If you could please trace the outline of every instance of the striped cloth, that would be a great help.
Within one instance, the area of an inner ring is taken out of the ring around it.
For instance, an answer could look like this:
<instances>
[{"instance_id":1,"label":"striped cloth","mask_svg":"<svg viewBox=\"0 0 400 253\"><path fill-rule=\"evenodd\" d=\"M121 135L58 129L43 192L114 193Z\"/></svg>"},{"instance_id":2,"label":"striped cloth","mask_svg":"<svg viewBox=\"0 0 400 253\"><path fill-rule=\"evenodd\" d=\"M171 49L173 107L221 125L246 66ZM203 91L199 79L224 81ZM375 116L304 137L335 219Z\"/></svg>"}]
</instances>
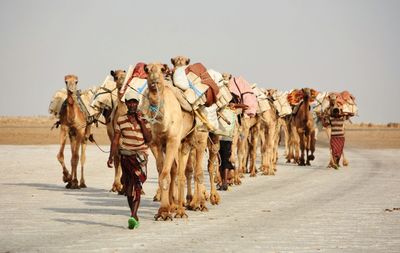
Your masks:
<instances>
[{"instance_id":1,"label":"striped cloth","mask_svg":"<svg viewBox=\"0 0 400 253\"><path fill-rule=\"evenodd\" d=\"M337 162L339 161L344 149L345 137L343 136L331 136L330 144L332 152L332 156L334 157Z\"/></svg>"},{"instance_id":2,"label":"striped cloth","mask_svg":"<svg viewBox=\"0 0 400 253\"><path fill-rule=\"evenodd\" d=\"M330 122L332 133L331 131L331 136L339 136L344 137L344 121L345 121L344 117L330 117Z\"/></svg>"},{"instance_id":3,"label":"striped cloth","mask_svg":"<svg viewBox=\"0 0 400 253\"><path fill-rule=\"evenodd\" d=\"M120 148L125 150L134 151L141 151L145 152L148 148L149 147L145 144L143 134L140 126L136 121L133 123L130 122L127 115L123 115L118 118L117 122L116 131L120 131L121 133L121 144ZM148 122L146 122L146 127L150 129L150 126Z\"/></svg>"}]
</instances>

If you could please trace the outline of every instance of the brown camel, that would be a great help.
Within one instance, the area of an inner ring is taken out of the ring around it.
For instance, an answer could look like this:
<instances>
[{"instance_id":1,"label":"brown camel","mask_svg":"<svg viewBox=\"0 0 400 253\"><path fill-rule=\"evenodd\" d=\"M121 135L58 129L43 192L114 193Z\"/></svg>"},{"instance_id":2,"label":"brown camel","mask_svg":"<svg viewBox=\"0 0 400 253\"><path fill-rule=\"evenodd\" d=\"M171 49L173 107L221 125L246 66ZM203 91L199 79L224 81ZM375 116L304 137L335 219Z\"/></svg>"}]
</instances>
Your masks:
<instances>
[{"instance_id":1,"label":"brown camel","mask_svg":"<svg viewBox=\"0 0 400 253\"><path fill-rule=\"evenodd\" d=\"M63 181L67 183L66 188L76 189L81 188L86 188L84 176L84 166L86 158L85 150L86 151L87 140L90 134L90 124L87 123L87 117L79 106L77 89L78 77L74 75L65 75L65 82L67 90L67 102L65 107L61 109L60 116L60 148L57 157L58 160L62 166L63 170ZM69 136L71 148L71 175L66 167L64 160L64 151L67 135ZM77 168L79 160L79 151L81 147L81 154L80 158L81 168L81 176L79 184L77 178Z\"/></svg>"},{"instance_id":2,"label":"brown camel","mask_svg":"<svg viewBox=\"0 0 400 253\"><path fill-rule=\"evenodd\" d=\"M187 217L184 207L184 192L185 176L184 171L190 152L190 135L194 130L194 115L188 112L182 111L181 107L170 86L166 82L164 75L168 72L168 68L167 64L154 63L148 64L144 67L145 71L148 75L148 91L144 94L148 104L143 104L144 112L150 122L153 136L152 141L149 145L156 160L157 168L159 175L159 188L161 192L161 200L160 207L155 217L156 220L163 219L163 220L172 219L171 211L177 210L175 217ZM175 180L179 181L177 189L178 196L177 203L174 197Z\"/></svg>"},{"instance_id":3,"label":"brown camel","mask_svg":"<svg viewBox=\"0 0 400 253\"><path fill-rule=\"evenodd\" d=\"M310 161L314 160L315 142L315 134L314 123L311 111L310 110L311 90L308 88L302 88L303 98L296 113L292 117L290 124L291 130L291 140L295 147L300 146L300 150L301 152L298 164L301 166L310 165ZM306 155L306 161L304 156Z\"/></svg>"}]
</instances>

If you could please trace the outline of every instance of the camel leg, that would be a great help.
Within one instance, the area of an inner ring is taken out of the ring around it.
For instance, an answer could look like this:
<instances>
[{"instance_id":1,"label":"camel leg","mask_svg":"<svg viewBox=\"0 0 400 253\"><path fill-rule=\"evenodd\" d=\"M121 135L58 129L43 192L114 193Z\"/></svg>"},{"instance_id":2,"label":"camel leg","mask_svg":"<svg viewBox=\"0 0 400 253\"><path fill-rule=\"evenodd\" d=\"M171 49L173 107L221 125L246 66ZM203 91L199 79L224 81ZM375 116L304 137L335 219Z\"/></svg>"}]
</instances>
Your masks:
<instances>
[{"instance_id":1,"label":"camel leg","mask_svg":"<svg viewBox=\"0 0 400 253\"><path fill-rule=\"evenodd\" d=\"M265 159L264 170L263 174L266 175L275 175L274 170L272 164L272 157L274 152L273 147L274 147L275 131L275 126L273 126L270 122L266 127L266 131L265 152Z\"/></svg>"},{"instance_id":2,"label":"camel leg","mask_svg":"<svg viewBox=\"0 0 400 253\"><path fill-rule=\"evenodd\" d=\"M210 182L211 189L210 190L210 201L212 205L218 205L220 202L220 197L216 189L216 187L214 181L215 171L219 171L218 164L219 140L219 136L210 133L210 137L211 141L208 141L209 158L208 167ZM222 184L222 180L220 178L221 182Z\"/></svg>"},{"instance_id":3,"label":"camel leg","mask_svg":"<svg viewBox=\"0 0 400 253\"><path fill-rule=\"evenodd\" d=\"M196 134L197 140L195 146L196 158L195 169L194 173L195 185L195 191L194 193L195 197L190 205L193 210L208 211L206 204L206 190L204 184L203 162L202 164L205 152L204 151L207 147L208 132L199 132Z\"/></svg>"},{"instance_id":4,"label":"camel leg","mask_svg":"<svg viewBox=\"0 0 400 253\"><path fill-rule=\"evenodd\" d=\"M72 178L70 188L73 189L78 189L79 187L77 177L77 168L79 160L79 152L81 137L80 139L79 133L76 132L76 129L74 133L70 133L71 153L72 153L71 158L71 174Z\"/></svg>"},{"instance_id":5,"label":"camel leg","mask_svg":"<svg viewBox=\"0 0 400 253\"><path fill-rule=\"evenodd\" d=\"M178 189L178 184L177 180L178 168L177 162L180 162L175 159L175 161L172 165L170 174L171 176L170 189L169 193L169 197L170 209L171 213L176 212L176 211L178 207L178 194L179 196Z\"/></svg>"},{"instance_id":6,"label":"camel leg","mask_svg":"<svg viewBox=\"0 0 400 253\"><path fill-rule=\"evenodd\" d=\"M345 156L344 152L343 150L342 156L343 160L342 161L343 166L348 166L349 164L349 163Z\"/></svg>"},{"instance_id":7,"label":"camel leg","mask_svg":"<svg viewBox=\"0 0 400 253\"><path fill-rule=\"evenodd\" d=\"M192 150L185 169L185 173L187 186L186 203L187 207L189 205L193 198L192 188L193 170L194 172L193 166L193 162L195 158L194 156L194 152Z\"/></svg>"},{"instance_id":8,"label":"camel leg","mask_svg":"<svg viewBox=\"0 0 400 253\"><path fill-rule=\"evenodd\" d=\"M86 132L85 135L82 140L81 147L81 154L80 158L81 170L81 176L79 186L81 188L87 188L86 183L85 185L84 172L84 167L86 160L86 155L87 137L85 136L88 136ZM88 130L89 129L85 130L88 131ZM90 130L89 131L90 133Z\"/></svg>"},{"instance_id":9,"label":"camel leg","mask_svg":"<svg viewBox=\"0 0 400 253\"><path fill-rule=\"evenodd\" d=\"M166 147L166 151L165 158L161 172L159 176L159 185L161 192L161 200L160 207L157 214L155 216L155 220L159 220L160 218L164 220L171 219L172 221L172 217L170 211L170 201L169 197L170 193L171 175L171 168L173 163L177 156L179 147L180 140L176 137L171 137L168 141Z\"/></svg>"},{"instance_id":10,"label":"camel leg","mask_svg":"<svg viewBox=\"0 0 400 253\"><path fill-rule=\"evenodd\" d=\"M239 162L238 163L239 173L239 177L244 177L243 172L244 174L246 170L246 166L245 164L247 156L248 140L247 141L249 134L249 126L248 128L249 123L244 119L243 125L241 128L242 130L240 134L239 133L238 148L239 148L238 157Z\"/></svg>"},{"instance_id":11,"label":"camel leg","mask_svg":"<svg viewBox=\"0 0 400 253\"><path fill-rule=\"evenodd\" d=\"M278 145L278 141L279 137L276 127L277 127L275 123L273 122L271 122L269 127L268 146L268 154L269 158L268 159L269 165L269 169L268 174L271 175L275 175L275 171L276 155L277 151L276 149L276 145Z\"/></svg>"},{"instance_id":12,"label":"camel leg","mask_svg":"<svg viewBox=\"0 0 400 253\"><path fill-rule=\"evenodd\" d=\"M70 183L72 179L71 175L66 167L64 159L64 152L66 141L68 129L68 127L64 125L61 125L59 137L60 147L58 154L57 153L57 158L61 165L63 169L63 182L70 184Z\"/></svg>"},{"instance_id":13,"label":"camel leg","mask_svg":"<svg viewBox=\"0 0 400 253\"><path fill-rule=\"evenodd\" d=\"M151 145L150 148L154 156L156 161L156 165L158 173L159 179L163 166L164 156L162 152L162 148L161 145L155 144L153 145ZM157 201L157 202L161 200L161 191L160 187L158 187L156 193L157 194L153 197L153 201Z\"/></svg>"},{"instance_id":14,"label":"camel leg","mask_svg":"<svg viewBox=\"0 0 400 253\"><path fill-rule=\"evenodd\" d=\"M300 148L301 152L299 165L302 166L306 165L305 164L304 152L305 150L305 138L304 133L300 133L302 134L299 134L300 140Z\"/></svg>"},{"instance_id":15,"label":"camel leg","mask_svg":"<svg viewBox=\"0 0 400 253\"><path fill-rule=\"evenodd\" d=\"M188 217L185 211L184 204L184 197L185 175L184 173L186 166L190 154L191 148L191 144L187 141L183 141L178 150L178 156L176 156L177 162L178 160L177 169L177 177L178 186L177 184L178 200L178 204L177 206L175 218L181 218ZM194 199L196 198L196 188L195 186Z\"/></svg>"},{"instance_id":16,"label":"camel leg","mask_svg":"<svg viewBox=\"0 0 400 253\"><path fill-rule=\"evenodd\" d=\"M255 177L256 175L256 159L257 147L259 135L260 127L259 123L257 123L251 130L251 147L252 145L250 160L250 177Z\"/></svg>"},{"instance_id":17,"label":"camel leg","mask_svg":"<svg viewBox=\"0 0 400 253\"><path fill-rule=\"evenodd\" d=\"M305 153L306 165L308 166L312 165L310 163L310 144L311 140L310 133L306 134L305 134L304 138L305 144Z\"/></svg>"}]
</instances>

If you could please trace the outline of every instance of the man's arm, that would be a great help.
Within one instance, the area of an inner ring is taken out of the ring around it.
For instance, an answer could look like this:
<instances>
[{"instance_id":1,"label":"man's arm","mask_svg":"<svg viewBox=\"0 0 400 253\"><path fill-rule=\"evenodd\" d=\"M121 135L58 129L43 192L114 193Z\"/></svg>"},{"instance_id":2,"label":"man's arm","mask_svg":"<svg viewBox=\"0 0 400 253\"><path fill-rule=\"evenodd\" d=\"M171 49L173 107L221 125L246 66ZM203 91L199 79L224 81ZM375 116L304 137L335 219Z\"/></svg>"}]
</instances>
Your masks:
<instances>
[{"instance_id":1,"label":"man's arm","mask_svg":"<svg viewBox=\"0 0 400 253\"><path fill-rule=\"evenodd\" d=\"M120 139L121 134L120 131L115 131L113 140L111 144L110 150L110 154L107 162L107 166L112 169L113 159L116 154L118 147Z\"/></svg>"},{"instance_id":2,"label":"man's arm","mask_svg":"<svg viewBox=\"0 0 400 253\"><path fill-rule=\"evenodd\" d=\"M140 126L143 134L144 140L146 144L150 143L152 139L152 136L151 129L147 128L146 123L147 123L145 119L142 118L142 114L140 113L138 113L136 118L139 123Z\"/></svg>"}]
</instances>

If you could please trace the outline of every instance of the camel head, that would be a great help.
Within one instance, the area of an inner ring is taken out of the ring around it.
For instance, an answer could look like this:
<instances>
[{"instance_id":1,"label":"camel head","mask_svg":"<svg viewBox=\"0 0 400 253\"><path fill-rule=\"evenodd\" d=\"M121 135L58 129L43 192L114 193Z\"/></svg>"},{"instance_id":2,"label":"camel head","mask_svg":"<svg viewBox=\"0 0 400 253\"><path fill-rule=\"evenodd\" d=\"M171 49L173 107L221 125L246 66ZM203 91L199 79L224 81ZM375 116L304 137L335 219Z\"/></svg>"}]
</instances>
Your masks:
<instances>
[{"instance_id":1,"label":"camel head","mask_svg":"<svg viewBox=\"0 0 400 253\"><path fill-rule=\"evenodd\" d=\"M181 66L185 66L189 65L190 62L190 58L183 56L176 56L178 57L171 58L171 63L173 64L174 68L181 67Z\"/></svg>"},{"instance_id":2,"label":"camel head","mask_svg":"<svg viewBox=\"0 0 400 253\"><path fill-rule=\"evenodd\" d=\"M331 93L331 95L330 93L328 97L329 99L329 105L331 109L332 113L333 111L333 110L337 108L340 112L340 105L338 103L337 98L337 94L333 93Z\"/></svg>"},{"instance_id":3,"label":"camel head","mask_svg":"<svg viewBox=\"0 0 400 253\"><path fill-rule=\"evenodd\" d=\"M224 72L226 73L222 73L223 83L224 85L228 85L229 82L232 77L232 75L228 73Z\"/></svg>"},{"instance_id":4,"label":"camel head","mask_svg":"<svg viewBox=\"0 0 400 253\"><path fill-rule=\"evenodd\" d=\"M311 98L311 94L312 96L311 91L311 89L309 88L304 88L302 89L303 95L303 99L306 100L310 100Z\"/></svg>"},{"instance_id":5,"label":"camel head","mask_svg":"<svg viewBox=\"0 0 400 253\"><path fill-rule=\"evenodd\" d=\"M164 86L164 76L168 73L169 69L167 64L155 63L151 63L144 66L145 71L148 75L147 82L148 80L148 87L150 91L158 91L156 90L162 91Z\"/></svg>"},{"instance_id":6,"label":"camel head","mask_svg":"<svg viewBox=\"0 0 400 253\"><path fill-rule=\"evenodd\" d=\"M111 70L110 73L111 75L114 79L114 81L116 84L117 89L120 90L122 86L126 76L126 71L124 70Z\"/></svg>"},{"instance_id":7,"label":"camel head","mask_svg":"<svg viewBox=\"0 0 400 253\"><path fill-rule=\"evenodd\" d=\"M66 87L68 91L75 94L77 90L78 77L74 75L67 75L64 77L65 81Z\"/></svg>"},{"instance_id":8,"label":"camel head","mask_svg":"<svg viewBox=\"0 0 400 253\"><path fill-rule=\"evenodd\" d=\"M272 98L276 96L275 95L277 94L277 89L267 89L265 93L267 96Z\"/></svg>"}]
</instances>

